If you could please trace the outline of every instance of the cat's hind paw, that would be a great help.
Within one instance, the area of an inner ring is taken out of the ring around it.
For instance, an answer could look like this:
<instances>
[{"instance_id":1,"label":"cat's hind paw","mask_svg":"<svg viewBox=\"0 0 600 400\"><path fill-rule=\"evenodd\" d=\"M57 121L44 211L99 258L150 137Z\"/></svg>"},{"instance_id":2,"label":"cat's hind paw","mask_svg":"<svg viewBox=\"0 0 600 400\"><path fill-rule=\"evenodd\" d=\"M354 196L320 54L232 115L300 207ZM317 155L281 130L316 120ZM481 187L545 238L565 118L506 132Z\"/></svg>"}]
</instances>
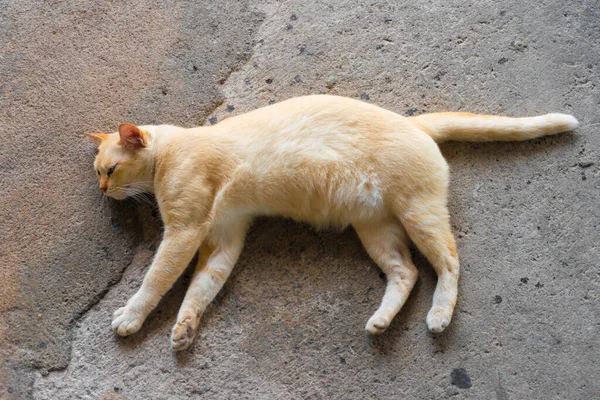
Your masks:
<instances>
[{"instance_id":1,"label":"cat's hind paw","mask_svg":"<svg viewBox=\"0 0 600 400\"><path fill-rule=\"evenodd\" d=\"M429 312L426 319L426 323L429 331L433 333L439 333L445 330L445 329L449 324L451 320L452 316L452 312L442 308L432 308Z\"/></svg>"},{"instance_id":2,"label":"cat's hind paw","mask_svg":"<svg viewBox=\"0 0 600 400\"><path fill-rule=\"evenodd\" d=\"M115 311L113 315L113 319L111 324L112 328L118 335L123 336L127 336L134 333L138 331L142 325L145 319L145 317L134 311L125 306L120 308Z\"/></svg>"},{"instance_id":3,"label":"cat's hind paw","mask_svg":"<svg viewBox=\"0 0 600 400\"><path fill-rule=\"evenodd\" d=\"M380 334L384 332L388 327L390 323L387 319L381 316L373 315L368 321L364 329L370 334Z\"/></svg>"},{"instance_id":4,"label":"cat's hind paw","mask_svg":"<svg viewBox=\"0 0 600 400\"><path fill-rule=\"evenodd\" d=\"M198 324L199 318L194 316L185 316L176 323L172 330L171 339L171 345L174 351L179 351L184 350L190 347L192 344L196 335L196 331Z\"/></svg>"}]
</instances>

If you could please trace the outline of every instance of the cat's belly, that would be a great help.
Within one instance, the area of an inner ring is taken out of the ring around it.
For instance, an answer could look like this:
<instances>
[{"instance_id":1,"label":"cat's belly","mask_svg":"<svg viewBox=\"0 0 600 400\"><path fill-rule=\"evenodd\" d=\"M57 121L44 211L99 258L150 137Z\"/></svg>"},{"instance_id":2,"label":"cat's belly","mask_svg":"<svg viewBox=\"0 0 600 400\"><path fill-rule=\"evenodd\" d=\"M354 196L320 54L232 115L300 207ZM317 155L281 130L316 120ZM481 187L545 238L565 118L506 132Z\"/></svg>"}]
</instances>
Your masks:
<instances>
[{"instance_id":1,"label":"cat's belly","mask_svg":"<svg viewBox=\"0 0 600 400\"><path fill-rule=\"evenodd\" d=\"M387 214L382 208L376 208L368 206L334 205L327 205L319 209L306 212L298 212L295 210L283 210L279 213L271 213L271 215L277 215L290 218L300 222L306 222L319 229L330 228L343 229L352 224L363 221L383 220Z\"/></svg>"},{"instance_id":2,"label":"cat's belly","mask_svg":"<svg viewBox=\"0 0 600 400\"><path fill-rule=\"evenodd\" d=\"M333 227L342 228L360 221L372 221L387 217L389 213L385 203L385 194L376 173L355 173L342 176L329 176L325 179L291 179L284 184L271 187L265 187L256 197L258 201L254 205L252 212L258 215L282 216L309 223L319 228Z\"/></svg>"}]
</instances>

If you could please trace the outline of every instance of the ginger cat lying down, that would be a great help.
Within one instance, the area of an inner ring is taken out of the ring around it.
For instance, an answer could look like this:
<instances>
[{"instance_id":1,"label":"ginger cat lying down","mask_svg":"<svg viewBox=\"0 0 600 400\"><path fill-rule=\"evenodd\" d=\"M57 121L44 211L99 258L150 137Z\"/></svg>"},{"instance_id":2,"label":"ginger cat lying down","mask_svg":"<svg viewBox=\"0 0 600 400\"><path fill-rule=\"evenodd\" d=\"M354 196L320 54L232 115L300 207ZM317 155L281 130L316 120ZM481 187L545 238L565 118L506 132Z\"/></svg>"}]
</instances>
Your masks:
<instances>
[{"instance_id":1,"label":"ginger cat lying down","mask_svg":"<svg viewBox=\"0 0 600 400\"><path fill-rule=\"evenodd\" d=\"M192 343L202 314L229 276L241 252L248 227L256 215L277 215L311 223L318 227L344 227L352 225L370 256L387 276L387 286L380 306L366 324L366 330L373 334L384 332L404 304L417 279L417 270L411 261L409 238L427 258L439 276L431 307L426 319L428 330L442 332L450 322L456 302L459 264L447 208L448 166L436 144L445 140L488 141L524 140L573 130L579 122L571 115L553 114L529 118L513 118L457 113L438 113L406 118L395 113L357 100L325 95L295 98L222 121L218 125L188 129L167 125L150 126L120 125L117 134L88 134L100 146L95 165L101 190L108 196L119 200L145 192L155 193L165 227L163 240L138 292L121 308L114 313L112 327L119 335L126 336L138 331L147 316L184 270L199 249L199 261L172 331L171 342L175 350L185 349Z\"/></svg>"}]
</instances>

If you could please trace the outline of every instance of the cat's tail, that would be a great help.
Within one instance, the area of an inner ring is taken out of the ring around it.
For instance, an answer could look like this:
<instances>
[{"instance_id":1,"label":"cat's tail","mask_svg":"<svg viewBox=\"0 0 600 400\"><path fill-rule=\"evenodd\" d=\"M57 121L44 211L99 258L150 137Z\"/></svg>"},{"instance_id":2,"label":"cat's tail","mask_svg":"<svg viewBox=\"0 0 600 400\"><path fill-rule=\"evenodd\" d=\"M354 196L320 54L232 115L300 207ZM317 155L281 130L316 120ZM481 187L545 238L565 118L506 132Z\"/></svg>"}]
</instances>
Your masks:
<instances>
[{"instance_id":1,"label":"cat's tail","mask_svg":"<svg viewBox=\"0 0 600 400\"><path fill-rule=\"evenodd\" d=\"M450 140L475 142L496 141L520 141L574 130L578 125L577 119L571 115L555 113L541 116L524 118L514 118L453 112L425 114L413 117L408 117L409 121L428 134L438 143Z\"/></svg>"}]
</instances>

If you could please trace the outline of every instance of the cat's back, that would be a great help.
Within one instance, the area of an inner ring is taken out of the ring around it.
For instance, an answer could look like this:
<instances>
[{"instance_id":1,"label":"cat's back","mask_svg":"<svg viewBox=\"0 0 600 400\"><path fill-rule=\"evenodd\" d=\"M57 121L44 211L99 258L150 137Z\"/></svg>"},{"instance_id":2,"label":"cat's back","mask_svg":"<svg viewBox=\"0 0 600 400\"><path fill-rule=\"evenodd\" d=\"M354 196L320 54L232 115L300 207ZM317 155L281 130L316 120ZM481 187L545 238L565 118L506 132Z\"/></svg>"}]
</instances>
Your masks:
<instances>
[{"instance_id":1,"label":"cat's back","mask_svg":"<svg viewBox=\"0 0 600 400\"><path fill-rule=\"evenodd\" d=\"M269 126L280 128L290 123L313 123L334 125L339 124L356 126L362 122L368 125L372 125L377 121L370 118L383 117L400 122L406 122L403 117L393 112L371 104L345 97L330 95L310 95L297 97L257 109L238 116L226 119L218 125L224 126L249 127L258 126L262 128Z\"/></svg>"},{"instance_id":2,"label":"cat's back","mask_svg":"<svg viewBox=\"0 0 600 400\"><path fill-rule=\"evenodd\" d=\"M431 145L430 137L410 123L405 117L377 106L350 98L328 95L313 95L293 98L237 116L226 119L215 126L225 134L233 135L243 151L255 154L264 150L272 154L282 152L287 153L292 151L308 154L318 158L344 158L371 150L376 152L381 146L389 149L396 146L417 148L421 145Z\"/></svg>"}]
</instances>

